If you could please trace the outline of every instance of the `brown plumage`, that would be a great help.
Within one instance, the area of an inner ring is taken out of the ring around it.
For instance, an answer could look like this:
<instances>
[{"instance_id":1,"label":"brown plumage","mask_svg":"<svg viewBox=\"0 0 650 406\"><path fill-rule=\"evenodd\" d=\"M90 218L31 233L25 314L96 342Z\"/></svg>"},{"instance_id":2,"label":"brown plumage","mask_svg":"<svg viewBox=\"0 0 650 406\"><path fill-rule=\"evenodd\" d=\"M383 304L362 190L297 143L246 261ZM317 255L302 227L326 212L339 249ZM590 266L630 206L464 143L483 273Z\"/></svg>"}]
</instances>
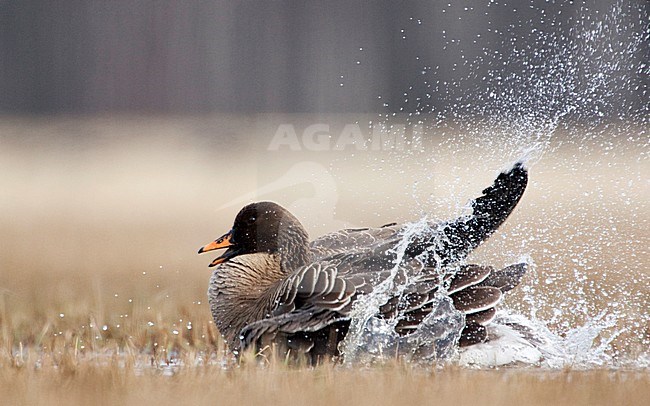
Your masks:
<instances>
[{"instance_id":1,"label":"brown plumage","mask_svg":"<svg viewBox=\"0 0 650 406\"><path fill-rule=\"evenodd\" d=\"M464 258L502 224L521 198L527 183L527 171L520 162L511 169L499 175L493 184L472 202L473 214L452 221L429 225L429 229L410 238L399 263L395 248L404 238L405 226L391 224L378 228L350 229L331 233L310 242L306 230L294 216L276 203L260 202L245 206L236 217L231 231L201 249L199 253L222 248L228 249L210 265L216 267L210 280L208 295L213 318L228 346L235 352L255 346L258 350L272 345L282 354L289 352L303 354L313 361L338 355L338 344L345 336L350 322L349 314L356 299L372 292L375 287L394 273L394 284L404 284L405 288L399 295L389 298L379 309L378 316L388 318L400 316L395 328L400 335L409 335L431 311L435 296L442 288L453 301L455 308L465 314L465 325L458 345L466 346L489 340L485 326L492 321L503 294L516 286L526 271L525 264L512 265L500 271L488 266L462 265Z\"/></svg>"}]
</instances>

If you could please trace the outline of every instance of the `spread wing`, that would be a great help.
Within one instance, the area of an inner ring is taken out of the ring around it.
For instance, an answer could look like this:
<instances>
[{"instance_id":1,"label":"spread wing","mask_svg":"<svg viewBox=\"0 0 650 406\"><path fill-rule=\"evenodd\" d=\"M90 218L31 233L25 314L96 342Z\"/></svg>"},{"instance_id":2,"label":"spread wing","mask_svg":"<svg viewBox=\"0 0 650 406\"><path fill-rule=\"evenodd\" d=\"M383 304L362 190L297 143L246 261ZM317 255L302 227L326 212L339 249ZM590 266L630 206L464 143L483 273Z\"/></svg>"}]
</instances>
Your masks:
<instances>
[{"instance_id":1,"label":"spread wing","mask_svg":"<svg viewBox=\"0 0 650 406\"><path fill-rule=\"evenodd\" d=\"M431 266L451 264L463 259L498 229L516 207L524 192L528 181L528 172L523 163L518 162L509 170L500 174L490 187L484 189L481 195L471 202L472 211L471 215L460 217L451 221L430 224L430 232L414 238L410 241L406 251L407 255L412 258L424 253L429 253L427 265ZM388 224L379 228L348 229L328 234L312 242L311 249L317 261L336 254L350 252L376 245L385 245L391 248L399 241L404 225Z\"/></svg>"},{"instance_id":2,"label":"spread wing","mask_svg":"<svg viewBox=\"0 0 650 406\"><path fill-rule=\"evenodd\" d=\"M443 265L453 263L463 259L473 250L494 233L513 211L524 193L528 180L528 172L523 163L518 162L509 171L501 173L489 188L483 189L482 194L471 202L472 214L438 225L430 234L416 238L409 245L407 252L411 257L426 252L430 253L428 265Z\"/></svg>"}]
</instances>

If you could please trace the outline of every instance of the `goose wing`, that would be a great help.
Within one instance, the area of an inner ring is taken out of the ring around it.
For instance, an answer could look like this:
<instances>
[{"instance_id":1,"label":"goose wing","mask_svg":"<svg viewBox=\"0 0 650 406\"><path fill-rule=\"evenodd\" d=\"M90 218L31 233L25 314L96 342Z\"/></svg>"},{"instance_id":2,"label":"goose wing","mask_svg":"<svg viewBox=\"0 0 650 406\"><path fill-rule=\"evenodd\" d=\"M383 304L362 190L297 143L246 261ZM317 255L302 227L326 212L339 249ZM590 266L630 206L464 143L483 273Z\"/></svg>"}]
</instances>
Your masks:
<instances>
[{"instance_id":1,"label":"goose wing","mask_svg":"<svg viewBox=\"0 0 650 406\"><path fill-rule=\"evenodd\" d=\"M336 311L344 315L349 312L350 306L356 295L371 293L375 287L390 276L395 267L395 257L382 247L376 247L338 254L320 260L298 270L283 281L277 292L274 315L282 314L291 311L307 307ZM408 275L415 273L422 268L421 264L414 260L407 263L401 264L395 274L396 282L403 282Z\"/></svg>"},{"instance_id":2,"label":"goose wing","mask_svg":"<svg viewBox=\"0 0 650 406\"><path fill-rule=\"evenodd\" d=\"M420 267L421 274L406 286L402 294L391 298L379 308L379 315L386 318L400 316L395 330L401 334L407 334L415 330L426 316L434 309L435 296L443 282L447 289L447 293L453 301L455 308L466 315L466 325L461 335L462 347L487 340L487 331L485 327L496 315L496 306L501 300L503 294L519 283L526 270L526 264L516 264L501 270L486 266L470 265L461 266L455 273L446 274L443 281L433 270ZM361 272L340 272L331 264L317 266L313 265L305 268L286 281L280 289L272 317L252 323L244 328L241 335L241 347L246 348L266 336L275 339L279 332L286 335L318 331L341 320L347 320L353 303L358 294L368 293L391 274L385 270L377 273ZM414 262L393 275L403 283L407 272L413 271Z\"/></svg>"},{"instance_id":3,"label":"goose wing","mask_svg":"<svg viewBox=\"0 0 650 406\"><path fill-rule=\"evenodd\" d=\"M463 259L473 250L494 233L513 211L524 193L528 180L528 172L522 162L517 162L512 168L505 172L500 173L492 185L482 191L482 195L471 201L472 214L466 216L462 216L452 221L441 223L428 234L416 238L408 245L407 254L413 256L426 252L434 255L428 255L428 265L447 265Z\"/></svg>"},{"instance_id":4,"label":"goose wing","mask_svg":"<svg viewBox=\"0 0 650 406\"><path fill-rule=\"evenodd\" d=\"M507 171L500 173L492 185L482 191L482 195L470 202L472 213L447 222L430 224L430 231L414 238L410 241L406 251L407 256L413 258L425 252L430 253L427 265L433 266L450 264L463 259L498 229L516 207L524 192L528 181L528 172L521 161ZM324 259L331 256L358 251L368 252L367 248L374 246L384 246L391 249L398 242L405 226L392 223L378 228L345 229L325 235L313 241L310 248L316 260Z\"/></svg>"}]
</instances>

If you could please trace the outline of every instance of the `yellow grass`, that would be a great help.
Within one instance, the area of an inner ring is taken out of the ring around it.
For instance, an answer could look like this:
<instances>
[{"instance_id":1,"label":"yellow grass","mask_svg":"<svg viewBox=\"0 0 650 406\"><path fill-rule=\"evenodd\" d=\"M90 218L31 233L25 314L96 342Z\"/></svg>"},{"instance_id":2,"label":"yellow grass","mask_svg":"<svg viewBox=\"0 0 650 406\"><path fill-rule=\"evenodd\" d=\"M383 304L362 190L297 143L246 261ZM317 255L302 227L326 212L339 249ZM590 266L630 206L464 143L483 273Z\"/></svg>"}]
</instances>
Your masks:
<instances>
[{"instance_id":1,"label":"yellow grass","mask_svg":"<svg viewBox=\"0 0 650 406\"><path fill-rule=\"evenodd\" d=\"M419 218L424 211L443 219L489 184L499 168L515 159L517 145L495 144L502 150L490 151L474 143L450 144L442 134L432 134L433 143L427 153L399 156L389 152L298 152L265 150L278 123L355 122L359 117L206 117L172 118L101 117L92 119L4 118L0 122L0 404L415 404L644 404L650 396L648 370L541 371L532 369L466 370L454 367L431 369L398 364L369 368L346 368L328 365L312 369L289 369L280 363L222 367L219 361L227 354L209 315L206 299L210 257L196 255L197 248L227 230L242 202L228 204L235 197L277 181L296 163L312 162L327 170L314 180L263 193L258 199L270 199L292 206L314 237L342 226L374 225ZM522 254L529 254L537 265L523 284L534 289L532 297L541 298L539 317L552 317L554 309L562 309L550 327L562 330L585 322L586 318L618 303L616 308L627 315L618 322L626 330L613 344L628 359L645 352L650 339L647 241L650 193L647 187L648 161L641 158L641 144L619 137L611 150L596 143L559 144L562 134L531 169L531 184L520 205L503 229L473 255L472 261L500 266L517 261ZM526 313L530 306L519 289L507 301ZM316 196L330 175L337 190L330 196ZM571 291L576 275L586 277L584 292ZM322 210L331 197L336 211ZM585 308L576 310L577 297L585 300Z\"/></svg>"},{"instance_id":2,"label":"yellow grass","mask_svg":"<svg viewBox=\"0 0 650 406\"><path fill-rule=\"evenodd\" d=\"M535 405L576 405L613 404L636 405L646 404L650 391L650 375L640 372L578 371L540 372L506 370L500 371L471 371L448 368L441 371L431 371L398 366L364 369L345 369L329 366L312 369L293 370L280 367L264 369L258 367L224 370L217 367L197 367L184 369L171 377L152 371L137 376L132 369L112 365L102 366L87 362L71 371L34 371L30 369L1 369L0 388L4 404L51 405L78 403L83 404L197 404L268 404L304 405L357 404L361 405L392 404L422 405L426 404L457 405L483 404L488 405L518 404Z\"/></svg>"}]
</instances>

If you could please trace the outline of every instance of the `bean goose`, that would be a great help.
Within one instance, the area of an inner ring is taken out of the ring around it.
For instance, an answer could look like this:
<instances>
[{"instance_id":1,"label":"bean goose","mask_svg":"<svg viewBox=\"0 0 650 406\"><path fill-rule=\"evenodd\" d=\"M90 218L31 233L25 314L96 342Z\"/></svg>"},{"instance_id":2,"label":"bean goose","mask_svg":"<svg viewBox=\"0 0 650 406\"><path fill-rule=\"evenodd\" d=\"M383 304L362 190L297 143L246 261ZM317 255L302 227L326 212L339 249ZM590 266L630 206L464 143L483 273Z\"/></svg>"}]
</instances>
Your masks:
<instances>
[{"instance_id":1,"label":"bean goose","mask_svg":"<svg viewBox=\"0 0 650 406\"><path fill-rule=\"evenodd\" d=\"M216 325L230 349L236 353L251 348L259 350L272 346L282 354L292 351L304 355L313 362L339 355L339 343L345 338L350 322L350 313L357 299L370 293L390 276L396 284L409 282L399 294L389 298L379 309L377 316L387 318L400 316L394 330L401 335L409 335L432 310L434 298L441 288L453 301L454 307L465 315L465 324L457 345L466 347L490 340L486 328L493 319L503 294L518 285L526 270L526 264L516 264L497 271L490 266L464 265L463 261L470 252L497 230L519 202L527 184L528 174L522 163L516 163L511 169L500 174L491 186L483 190L482 195L471 202L472 213L450 221L430 224L426 231L406 237L406 225L389 224L378 228L347 229L328 234L310 242L306 230L290 212L274 202L260 202L247 205L237 214L232 230L200 249L199 253L225 248L225 252L209 265L215 269L210 280L208 294L211 311ZM401 244L402 253L396 248Z\"/></svg>"}]
</instances>

